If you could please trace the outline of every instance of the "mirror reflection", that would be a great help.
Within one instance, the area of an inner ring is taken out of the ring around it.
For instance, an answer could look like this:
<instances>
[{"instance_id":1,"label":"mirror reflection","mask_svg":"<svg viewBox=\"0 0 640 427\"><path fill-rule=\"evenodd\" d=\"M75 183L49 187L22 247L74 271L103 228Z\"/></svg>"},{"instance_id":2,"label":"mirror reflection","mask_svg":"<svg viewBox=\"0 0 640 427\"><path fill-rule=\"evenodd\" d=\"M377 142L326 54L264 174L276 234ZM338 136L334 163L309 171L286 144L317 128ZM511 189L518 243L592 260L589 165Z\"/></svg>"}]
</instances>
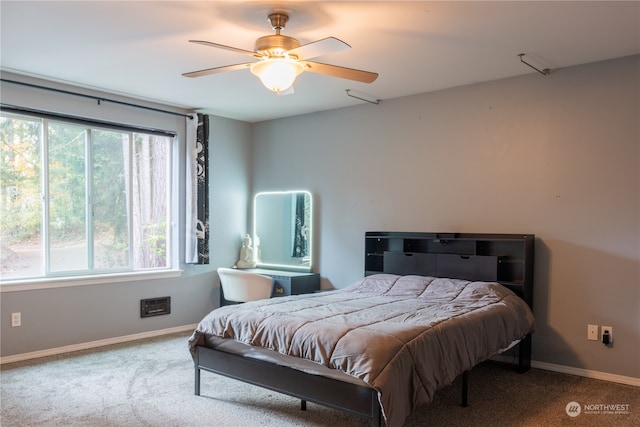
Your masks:
<instances>
[{"instance_id":1,"label":"mirror reflection","mask_svg":"<svg viewBox=\"0 0 640 427\"><path fill-rule=\"evenodd\" d=\"M306 271L312 271L312 195L306 191L285 191L283 192L262 192L255 195L254 202L254 244L258 267L265 268Z\"/></svg>"}]
</instances>

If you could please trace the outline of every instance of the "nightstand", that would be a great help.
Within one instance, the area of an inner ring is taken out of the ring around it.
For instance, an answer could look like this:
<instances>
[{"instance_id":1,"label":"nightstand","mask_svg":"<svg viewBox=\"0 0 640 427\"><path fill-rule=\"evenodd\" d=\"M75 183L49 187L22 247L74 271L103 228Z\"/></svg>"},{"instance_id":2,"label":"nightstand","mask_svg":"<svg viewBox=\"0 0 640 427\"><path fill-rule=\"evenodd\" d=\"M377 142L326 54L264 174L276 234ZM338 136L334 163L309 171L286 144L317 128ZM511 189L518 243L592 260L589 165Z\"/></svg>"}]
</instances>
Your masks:
<instances>
[{"instance_id":1,"label":"nightstand","mask_svg":"<svg viewBox=\"0 0 640 427\"><path fill-rule=\"evenodd\" d=\"M318 273L285 271L281 270L257 269L246 270L256 273L272 277L275 283L274 297L311 293L320 289L320 277Z\"/></svg>"}]
</instances>

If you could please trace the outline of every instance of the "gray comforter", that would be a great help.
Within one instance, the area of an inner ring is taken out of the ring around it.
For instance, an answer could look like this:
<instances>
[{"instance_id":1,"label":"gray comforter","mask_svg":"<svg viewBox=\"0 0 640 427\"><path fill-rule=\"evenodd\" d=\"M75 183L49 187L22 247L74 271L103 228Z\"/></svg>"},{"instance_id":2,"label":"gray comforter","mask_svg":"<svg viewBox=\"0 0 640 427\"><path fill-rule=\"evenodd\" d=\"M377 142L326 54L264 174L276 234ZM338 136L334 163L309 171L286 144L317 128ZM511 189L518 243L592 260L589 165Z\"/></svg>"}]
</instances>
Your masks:
<instances>
[{"instance_id":1,"label":"gray comforter","mask_svg":"<svg viewBox=\"0 0 640 427\"><path fill-rule=\"evenodd\" d=\"M335 291L265 300L216 309L203 319L188 342L193 355L196 345L204 345L206 335L236 340L254 346L261 346L286 355L308 359L358 378L377 390L385 421L389 427L401 426L406 418L416 406L431 401L435 390L451 383L461 373L506 348L533 330L534 318L527 304L512 292L499 284L440 278L381 274L367 277L349 287Z\"/></svg>"}]
</instances>

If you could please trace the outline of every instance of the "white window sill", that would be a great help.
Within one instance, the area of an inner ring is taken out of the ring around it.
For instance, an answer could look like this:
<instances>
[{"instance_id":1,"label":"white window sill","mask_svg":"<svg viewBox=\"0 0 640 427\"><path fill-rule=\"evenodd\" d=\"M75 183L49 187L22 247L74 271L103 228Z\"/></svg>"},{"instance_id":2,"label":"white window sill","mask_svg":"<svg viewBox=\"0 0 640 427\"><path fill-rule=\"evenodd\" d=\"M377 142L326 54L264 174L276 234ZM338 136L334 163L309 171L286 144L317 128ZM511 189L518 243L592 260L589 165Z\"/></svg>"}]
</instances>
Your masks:
<instances>
[{"instance_id":1,"label":"white window sill","mask_svg":"<svg viewBox=\"0 0 640 427\"><path fill-rule=\"evenodd\" d=\"M0 282L0 293L6 292L32 290L66 287L102 284L120 282L151 280L178 277L182 274L182 270L165 270L161 271L139 272L131 272L90 276L64 277L57 278L53 277L23 280L7 282Z\"/></svg>"}]
</instances>

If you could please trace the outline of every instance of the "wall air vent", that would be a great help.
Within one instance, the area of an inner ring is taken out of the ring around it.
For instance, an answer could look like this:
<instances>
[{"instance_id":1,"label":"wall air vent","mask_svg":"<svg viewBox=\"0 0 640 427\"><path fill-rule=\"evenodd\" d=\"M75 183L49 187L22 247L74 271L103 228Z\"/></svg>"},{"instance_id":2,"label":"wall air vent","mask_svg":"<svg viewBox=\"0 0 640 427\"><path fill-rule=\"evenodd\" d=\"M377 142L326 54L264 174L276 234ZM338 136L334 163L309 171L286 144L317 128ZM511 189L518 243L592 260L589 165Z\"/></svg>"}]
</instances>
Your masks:
<instances>
[{"instance_id":1,"label":"wall air vent","mask_svg":"<svg viewBox=\"0 0 640 427\"><path fill-rule=\"evenodd\" d=\"M171 310L171 297L160 297L154 298L140 300L140 317L142 318L170 314Z\"/></svg>"}]
</instances>

